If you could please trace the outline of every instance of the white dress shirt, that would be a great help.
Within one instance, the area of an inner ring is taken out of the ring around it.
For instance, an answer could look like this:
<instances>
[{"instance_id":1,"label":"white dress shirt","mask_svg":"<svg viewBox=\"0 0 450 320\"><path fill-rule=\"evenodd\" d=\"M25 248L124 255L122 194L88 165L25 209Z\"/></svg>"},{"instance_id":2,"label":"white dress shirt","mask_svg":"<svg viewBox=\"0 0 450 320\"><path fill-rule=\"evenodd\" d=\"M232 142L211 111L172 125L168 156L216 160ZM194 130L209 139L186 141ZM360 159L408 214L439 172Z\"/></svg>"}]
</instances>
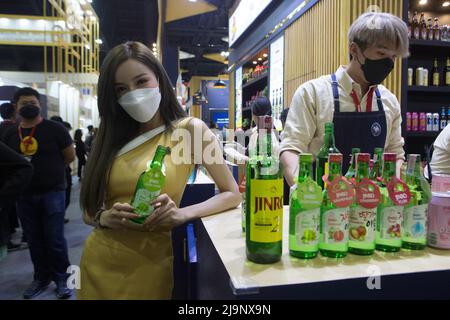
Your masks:
<instances>
[{"instance_id":1,"label":"white dress shirt","mask_svg":"<svg viewBox=\"0 0 450 320\"><path fill-rule=\"evenodd\" d=\"M325 132L324 127L326 122L333 122L334 110L334 102L331 75L327 75L305 83L299 87L295 93L290 107L280 148L280 153L287 151L294 151L298 153L312 153L315 158L323 143ZM401 134L401 109L397 98L384 86L378 85L385 112L387 125L387 134L384 149L386 153L396 153L398 159L404 159L404 140ZM365 113L367 104L368 92L363 97L361 86L352 79L348 74L345 66L340 66L336 73L339 88L340 108L340 112L356 112L356 107L350 92L354 89L361 103L361 111ZM379 111L376 99L376 95L373 94L372 111Z\"/></svg>"}]
</instances>

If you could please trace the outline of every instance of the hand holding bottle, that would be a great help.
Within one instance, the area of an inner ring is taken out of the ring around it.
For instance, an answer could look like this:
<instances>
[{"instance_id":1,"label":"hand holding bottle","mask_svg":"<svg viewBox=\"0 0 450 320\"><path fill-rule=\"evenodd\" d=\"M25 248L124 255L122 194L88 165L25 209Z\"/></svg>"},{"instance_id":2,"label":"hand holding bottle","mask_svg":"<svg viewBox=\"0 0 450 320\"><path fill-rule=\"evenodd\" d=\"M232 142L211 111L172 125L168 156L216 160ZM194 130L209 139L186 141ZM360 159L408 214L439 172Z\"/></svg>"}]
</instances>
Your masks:
<instances>
[{"instance_id":1,"label":"hand holding bottle","mask_svg":"<svg viewBox=\"0 0 450 320\"><path fill-rule=\"evenodd\" d=\"M183 214L182 210L178 208L174 201L166 194L162 194L154 200L151 204L155 209L151 215L151 216L146 219L143 225L147 230L154 231L169 231L176 227L181 225L187 221L187 217Z\"/></svg>"},{"instance_id":2,"label":"hand holding bottle","mask_svg":"<svg viewBox=\"0 0 450 320\"><path fill-rule=\"evenodd\" d=\"M101 226L112 229L129 229L143 232L147 230L140 225L129 220L134 219L140 216L137 214L133 213L134 208L130 204L126 203L115 203L111 209L103 211L100 216L99 221Z\"/></svg>"}]
</instances>

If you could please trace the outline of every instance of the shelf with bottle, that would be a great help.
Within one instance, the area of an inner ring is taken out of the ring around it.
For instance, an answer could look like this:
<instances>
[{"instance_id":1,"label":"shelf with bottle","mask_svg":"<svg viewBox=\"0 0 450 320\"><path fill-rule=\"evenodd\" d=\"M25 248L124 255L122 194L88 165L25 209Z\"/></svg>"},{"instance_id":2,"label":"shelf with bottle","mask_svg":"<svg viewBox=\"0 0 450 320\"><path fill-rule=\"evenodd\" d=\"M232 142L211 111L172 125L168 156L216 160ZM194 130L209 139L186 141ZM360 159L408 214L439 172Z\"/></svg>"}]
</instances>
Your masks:
<instances>
[{"instance_id":1,"label":"shelf with bottle","mask_svg":"<svg viewBox=\"0 0 450 320\"><path fill-rule=\"evenodd\" d=\"M408 91L419 92L450 93L450 57L447 57L445 65L442 69L439 62L436 57L433 62L433 66L431 70L425 67L420 66L415 69L411 67L408 68ZM410 65L414 64L413 62L409 62ZM423 63L425 61L420 61Z\"/></svg>"},{"instance_id":2,"label":"shelf with bottle","mask_svg":"<svg viewBox=\"0 0 450 320\"><path fill-rule=\"evenodd\" d=\"M404 135L407 137L436 137L450 122L450 108L442 107L440 113L410 112L406 112L406 129Z\"/></svg>"},{"instance_id":3,"label":"shelf with bottle","mask_svg":"<svg viewBox=\"0 0 450 320\"><path fill-rule=\"evenodd\" d=\"M440 42L445 44L450 42L450 26L446 25L439 25L439 18L435 18L431 17L426 18L424 13L421 12L420 19L416 10L411 17L411 13L412 12L408 11L408 21L407 21L409 37L412 41L412 43L419 45L424 45L426 41L430 42L429 44Z\"/></svg>"},{"instance_id":4,"label":"shelf with bottle","mask_svg":"<svg viewBox=\"0 0 450 320\"><path fill-rule=\"evenodd\" d=\"M243 67L243 88L252 84L267 77L267 75L269 68L269 55L268 48L264 48L253 56Z\"/></svg>"}]
</instances>

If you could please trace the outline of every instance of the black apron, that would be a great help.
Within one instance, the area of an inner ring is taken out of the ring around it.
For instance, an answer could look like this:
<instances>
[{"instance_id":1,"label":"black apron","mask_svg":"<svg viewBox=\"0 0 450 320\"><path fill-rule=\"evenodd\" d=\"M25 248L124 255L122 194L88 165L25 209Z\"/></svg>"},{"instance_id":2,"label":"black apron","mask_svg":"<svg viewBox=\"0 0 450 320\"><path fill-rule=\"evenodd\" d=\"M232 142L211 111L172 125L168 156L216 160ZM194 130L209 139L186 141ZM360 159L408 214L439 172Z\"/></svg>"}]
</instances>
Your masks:
<instances>
[{"instance_id":1,"label":"black apron","mask_svg":"<svg viewBox=\"0 0 450 320\"><path fill-rule=\"evenodd\" d=\"M374 112L340 112L339 88L336 75L331 74L334 103L334 119L333 117L335 141L337 149L343 154L343 175L347 172L351 156L351 152L352 148L360 148L362 153L370 153L372 156L375 148L384 148L387 135L387 125L386 118L380 92L377 87L375 91L377 99L378 111Z\"/></svg>"}]
</instances>

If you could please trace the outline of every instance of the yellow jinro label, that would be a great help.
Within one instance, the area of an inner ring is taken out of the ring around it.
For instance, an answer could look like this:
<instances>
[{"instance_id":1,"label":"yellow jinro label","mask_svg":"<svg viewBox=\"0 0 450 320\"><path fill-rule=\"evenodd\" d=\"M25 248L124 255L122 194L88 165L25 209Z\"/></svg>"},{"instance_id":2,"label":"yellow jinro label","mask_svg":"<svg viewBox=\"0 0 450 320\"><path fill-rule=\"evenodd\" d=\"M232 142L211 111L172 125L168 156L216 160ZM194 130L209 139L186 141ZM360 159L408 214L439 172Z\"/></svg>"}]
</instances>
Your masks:
<instances>
[{"instance_id":1,"label":"yellow jinro label","mask_svg":"<svg viewBox=\"0 0 450 320\"><path fill-rule=\"evenodd\" d=\"M255 242L268 243L277 242L282 240L283 204L283 179L279 179L275 180L251 180L250 196L250 210L250 240Z\"/></svg>"}]
</instances>

